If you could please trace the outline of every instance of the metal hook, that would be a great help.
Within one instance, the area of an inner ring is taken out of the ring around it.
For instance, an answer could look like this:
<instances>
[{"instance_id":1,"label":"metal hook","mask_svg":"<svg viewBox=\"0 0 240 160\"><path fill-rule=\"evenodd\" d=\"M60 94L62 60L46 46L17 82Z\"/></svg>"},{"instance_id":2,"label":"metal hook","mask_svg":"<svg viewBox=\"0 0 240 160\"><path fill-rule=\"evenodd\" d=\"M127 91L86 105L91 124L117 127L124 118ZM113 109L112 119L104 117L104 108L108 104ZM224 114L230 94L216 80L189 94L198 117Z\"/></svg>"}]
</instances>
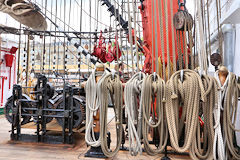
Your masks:
<instances>
[{"instance_id":1,"label":"metal hook","mask_svg":"<svg viewBox=\"0 0 240 160\"><path fill-rule=\"evenodd\" d=\"M110 72L112 73L112 79L114 79L115 73L115 71Z\"/></svg>"},{"instance_id":2,"label":"metal hook","mask_svg":"<svg viewBox=\"0 0 240 160\"><path fill-rule=\"evenodd\" d=\"M203 73L201 69L200 68L199 73L200 77L204 76L203 75Z\"/></svg>"},{"instance_id":3,"label":"metal hook","mask_svg":"<svg viewBox=\"0 0 240 160\"><path fill-rule=\"evenodd\" d=\"M154 77L154 81L156 81L156 72L153 73Z\"/></svg>"},{"instance_id":4,"label":"metal hook","mask_svg":"<svg viewBox=\"0 0 240 160\"><path fill-rule=\"evenodd\" d=\"M182 69L180 72L180 79L183 84L183 80L184 72Z\"/></svg>"},{"instance_id":5,"label":"metal hook","mask_svg":"<svg viewBox=\"0 0 240 160\"><path fill-rule=\"evenodd\" d=\"M141 80L142 74L141 76L141 72L139 72L139 80Z\"/></svg>"}]
</instances>

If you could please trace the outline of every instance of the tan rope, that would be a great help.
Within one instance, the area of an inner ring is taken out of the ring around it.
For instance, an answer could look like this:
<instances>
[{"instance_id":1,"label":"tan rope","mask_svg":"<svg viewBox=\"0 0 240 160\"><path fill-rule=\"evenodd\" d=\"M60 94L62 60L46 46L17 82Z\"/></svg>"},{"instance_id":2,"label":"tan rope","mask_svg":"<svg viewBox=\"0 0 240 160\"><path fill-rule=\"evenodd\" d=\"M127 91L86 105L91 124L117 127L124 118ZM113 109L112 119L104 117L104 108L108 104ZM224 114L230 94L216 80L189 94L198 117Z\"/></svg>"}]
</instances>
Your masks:
<instances>
[{"instance_id":1,"label":"tan rope","mask_svg":"<svg viewBox=\"0 0 240 160\"><path fill-rule=\"evenodd\" d=\"M163 73L159 75L162 75L163 79L166 80L166 73L165 58L165 53L164 42L163 27L164 29L163 25L163 21L162 8L162 3L163 2L159 1L158 5L159 11L159 15L160 13L159 17L160 21L159 19L160 23L160 30L161 46L161 52L162 50L161 55L161 59L159 60L163 63L160 64L162 65L162 69L160 71Z\"/></svg>"},{"instance_id":2,"label":"tan rope","mask_svg":"<svg viewBox=\"0 0 240 160\"><path fill-rule=\"evenodd\" d=\"M185 19L184 28L184 32L182 32L183 45L185 56L185 63L184 61L185 65L185 69L188 69L188 63L189 65L188 60L188 55L187 44L187 40L186 36L187 32L187 26L188 20L187 15L184 11Z\"/></svg>"},{"instance_id":3,"label":"tan rope","mask_svg":"<svg viewBox=\"0 0 240 160\"><path fill-rule=\"evenodd\" d=\"M173 72L176 72L176 68L177 70L176 65L176 55L175 40L175 36L173 35L175 35L174 31L173 20L173 0L170 0L170 4L171 16L171 23L172 37L172 47L173 61Z\"/></svg>"},{"instance_id":4,"label":"tan rope","mask_svg":"<svg viewBox=\"0 0 240 160\"><path fill-rule=\"evenodd\" d=\"M151 74L144 79L142 86L142 91L140 105L142 108L141 112L143 113L142 124L142 133L143 137L144 147L146 151L149 155L155 155L161 153L164 149L167 143L168 136L167 127L164 116L165 96L165 84L164 80L161 79L159 75L156 74L156 78L155 75ZM149 127L154 128L158 128L159 136L159 145L158 149L154 149L150 146L148 138L149 132ZM156 97L156 106L152 108L151 104L154 103L152 97ZM155 117L155 113L157 113L157 117ZM156 111L154 112L151 110L155 110L156 107ZM156 79L156 81L152 80Z\"/></svg>"},{"instance_id":5,"label":"tan rope","mask_svg":"<svg viewBox=\"0 0 240 160\"><path fill-rule=\"evenodd\" d=\"M155 0L152 0L151 3L151 22L152 28L151 26L152 30L152 36L151 34L152 38L152 42L151 43L152 47L151 45L152 51L151 55L152 53L152 74L154 71L154 31L153 33L154 25L154 17L153 19L154 15L153 17L154 11L154 5L153 1Z\"/></svg>"},{"instance_id":6,"label":"tan rope","mask_svg":"<svg viewBox=\"0 0 240 160\"><path fill-rule=\"evenodd\" d=\"M135 66L134 68L134 62L133 49L133 45L132 30L132 26L131 17L130 10L130 6L129 2L130 4L129 0L127 1L128 13L128 29L129 33L130 47L131 52L132 64L132 77L134 74L134 70Z\"/></svg>"},{"instance_id":7,"label":"tan rope","mask_svg":"<svg viewBox=\"0 0 240 160\"><path fill-rule=\"evenodd\" d=\"M124 90L124 94L125 106L127 114L128 124L128 131L129 147L129 151L132 156L136 156L138 153L142 154L141 137L142 117L141 108L138 104L137 102L137 98L141 99L141 92L143 79L145 78L145 74L141 72L137 72L126 84ZM139 108L140 111L137 117L137 112ZM136 129L136 123L138 127Z\"/></svg>"},{"instance_id":8,"label":"tan rope","mask_svg":"<svg viewBox=\"0 0 240 160\"><path fill-rule=\"evenodd\" d=\"M202 75L202 80L206 94L206 102L200 102L201 106L200 107L202 108L204 121L203 134L201 134L200 130L200 123L197 123L197 128L196 139L191 146L190 151L190 155L192 159L213 159L213 144L214 136L213 111L215 107L218 102L218 96L217 89L218 91L218 86L217 82L214 77L212 77L204 75L203 77ZM203 142L203 149L202 147L201 142Z\"/></svg>"},{"instance_id":9,"label":"tan rope","mask_svg":"<svg viewBox=\"0 0 240 160\"><path fill-rule=\"evenodd\" d=\"M122 122L122 92L123 90L119 75L113 75L109 74L107 75L101 79L97 85L97 92L99 96L100 104L100 135L101 147L103 152L105 156L110 157L111 157L115 156L118 152L120 148L122 140L122 129L123 131ZM108 142L107 137L107 129L108 121L107 123L108 113L108 99L109 93L110 93L112 101L114 105L115 118L116 128L117 145L113 151L109 151L107 143Z\"/></svg>"},{"instance_id":10,"label":"tan rope","mask_svg":"<svg viewBox=\"0 0 240 160\"><path fill-rule=\"evenodd\" d=\"M136 0L133 1L135 2L132 2L134 19L134 38L135 46L137 61L137 71L138 73L140 69L139 64L139 58L138 49L137 40L137 36L135 35L137 35L136 31L137 33L136 19Z\"/></svg>"},{"instance_id":11,"label":"tan rope","mask_svg":"<svg viewBox=\"0 0 240 160\"><path fill-rule=\"evenodd\" d=\"M166 114L169 133L172 146L177 152L184 152L188 150L196 139L196 132L198 120L199 107L200 98L205 102L205 93L204 88L199 75L195 72L191 70L183 70L184 73L181 82L181 71L178 71L174 74L172 76L166 85L166 95L167 101ZM183 129L184 123L186 123L185 128L184 144L181 148L179 145L179 139ZM179 103L182 103L183 110L181 119L179 117Z\"/></svg>"},{"instance_id":12,"label":"tan rope","mask_svg":"<svg viewBox=\"0 0 240 160\"><path fill-rule=\"evenodd\" d=\"M216 0L216 4L217 18L218 32L219 46L220 53L221 57L223 57L222 42L223 42L222 35L222 28L220 22L219 23L220 20L219 13L221 17L221 9L219 5L219 1L217 0ZM220 9L220 14L219 12Z\"/></svg>"},{"instance_id":13,"label":"tan rope","mask_svg":"<svg viewBox=\"0 0 240 160\"><path fill-rule=\"evenodd\" d=\"M181 39L180 32L182 31L177 30L176 33L177 37L176 35L177 39L177 43L178 55L178 60L179 70L182 69L183 69L182 63L183 59L182 54L182 50L181 45L182 47L181 43Z\"/></svg>"},{"instance_id":14,"label":"tan rope","mask_svg":"<svg viewBox=\"0 0 240 160\"><path fill-rule=\"evenodd\" d=\"M153 9L154 7L154 22L153 20L154 26L154 30L155 36L154 34L155 44L155 71L158 75L159 73L158 68L159 70L158 63L158 39L157 24L157 0L153 0L154 2Z\"/></svg>"},{"instance_id":15,"label":"tan rope","mask_svg":"<svg viewBox=\"0 0 240 160\"><path fill-rule=\"evenodd\" d=\"M193 24L193 23L191 20L188 24L188 36L189 42L190 56L191 68L189 68L193 70L194 68L193 55L192 54L193 42L192 29L190 29Z\"/></svg>"},{"instance_id":16,"label":"tan rope","mask_svg":"<svg viewBox=\"0 0 240 160\"><path fill-rule=\"evenodd\" d=\"M168 31L169 33L168 22L168 0L165 0L164 3L164 9L165 19L166 35L167 55L167 67L168 73L167 77L168 79L171 75L171 71L170 60L169 43L169 35ZM161 1L160 2L161 4Z\"/></svg>"},{"instance_id":17,"label":"tan rope","mask_svg":"<svg viewBox=\"0 0 240 160\"><path fill-rule=\"evenodd\" d=\"M208 41L209 45L208 43L209 49L209 55L211 55L211 39L210 26L210 20L209 7L210 3L209 5L209 0L207 0L207 5L206 3L207 7L207 16L208 30Z\"/></svg>"},{"instance_id":18,"label":"tan rope","mask_svg":"<svg viewBox=\"0 0 240 160\"><path fill-rule=\"evenodd\" d=\"M229 72L228 76L230 76L229 79L227 87L227 89L224 101L223 120L224 136L225 134L226 144L226 148L229 158L234 159L240 159L240 154L237 149L238 148L234 145L234 141L236 141L236 139L235 131L240 131L240 130L235 128L236 119L238 106L239 88L238 88L236 75L233 75L235 74Z\"/></svg>"}]
</instances>

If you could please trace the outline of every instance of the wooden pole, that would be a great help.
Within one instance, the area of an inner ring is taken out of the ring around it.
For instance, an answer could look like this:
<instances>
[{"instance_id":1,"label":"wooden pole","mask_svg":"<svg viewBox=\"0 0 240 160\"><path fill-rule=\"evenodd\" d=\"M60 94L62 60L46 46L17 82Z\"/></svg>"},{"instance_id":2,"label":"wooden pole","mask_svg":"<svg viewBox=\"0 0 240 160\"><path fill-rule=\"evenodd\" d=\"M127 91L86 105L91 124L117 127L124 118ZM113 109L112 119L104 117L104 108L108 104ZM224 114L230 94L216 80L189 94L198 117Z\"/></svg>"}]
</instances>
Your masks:
<instances>
[{"instance_id":1,"label":"wooden pole","mask_svg":"<svg viewBox=\"0 0 240 160\"><path fill-rule=\"evenodd\" d=\"M28 82L29 70L29 62L30 48L30 41L29 36L28 34L27 48L27 58L26 71L26 88L28 86Z\"/></svg>"}]
</instances>

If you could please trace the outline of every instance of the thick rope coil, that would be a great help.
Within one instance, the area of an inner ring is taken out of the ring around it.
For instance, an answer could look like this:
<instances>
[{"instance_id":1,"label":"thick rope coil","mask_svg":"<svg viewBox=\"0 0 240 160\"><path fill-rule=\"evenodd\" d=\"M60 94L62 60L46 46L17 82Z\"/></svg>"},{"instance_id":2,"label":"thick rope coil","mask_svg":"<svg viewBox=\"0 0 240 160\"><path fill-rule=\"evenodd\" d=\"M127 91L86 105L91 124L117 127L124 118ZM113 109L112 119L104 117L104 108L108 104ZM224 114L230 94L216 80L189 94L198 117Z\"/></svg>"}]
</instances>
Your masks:
<instances>
[{"instance_id":1,"label":"thick rope coil","mask_svg":"<svg viewBox=\"0 0 240 160\"><path fill-rule=\"evenodd\" d=\"M141 91L143 79L145 78L145 74L141 72L140 72L138 73L137 73L127 82L125 86L124 93L125 106L127 114L128 120L128 126L129 146L129 151L132 156L136 156L139 152L141 154L142 152L141 139L141 122L142 118L141 111L138 115L138 107L139 108L137 103L138 97L141 99L140 94L141 96ZM136 125L138 126L136 130Z\"/></svg>"},{"instance_id":2,"label":"thick rope coil","mask_svg":"<svg viewBox=\"0 0 240 160\"><path fill-rule=\"evenodd\" d=\"M214 138L213 147L214 159L215 160L219 159L220 160L224 160L227 158L226 155L225 149L225 145L223 137L221 122L220 123L221 115L221 110L223 110L223 105L222 107L224 97L226 93L226 89L228 84L229 78L230 76L227 77L222 87L221 84L218 74L218 70L215 74L215 77L218 83L219 90L218 91L218 105L214 110L214 118L215 124L214 128L215 130L215 134ZM216 155L218 155L218 159L217 157Z\"/></svg>"},{"instance_id":3,"label":"thick rope coil","mask_svg":"<svg viewBox=\"0 0 240 160\"><path fill-rule=\"evenodd\" d=\"M97 85L95 77L97 73L96 72L94 69L93 71L86 83L85 89L86 93L86 124L85 139L86 143L91 146L96 147L100 146L101 144L101 143L100 139L96 139L95 137L93 128L94 124L94 119L93 117L97 112L100 106L100 96L101 95L97 94ZM104 78L107 74L106 72L100 74L102 74L102 75L99 81Z\"/></svg>"},{"instance_id":4,"label":"thick rope coil","mask_svg":"<svg viewBox=\"0 0 240 160\"><path fill-rule=\"evenodd\" d=\"M204 121L203 132L203 134L201 133L200 128L200 123L197 123L197 131L195 140L191 146L190 151L190 157L195 160L199 159L206 160L212 160L213 158L213 150L214 132L213 111L218 105L218 86L217 82L214 77L206 76L208 75L203 75L202 78L202 82L204 86L204 88L206 92L206 102L200 102L200 111L202 108L202 113ZM201 135L203 135L203 147L200 146L202 146Z\"/></svg>"},{"instance_id":5,"label":"thick rope coil","mask_svg":"<svg viewBox=\"0 0 240 160\"><path fill-rule=\"evenodd\" d=\"M186 152L191 146L196 139L196 133L200 103L199 103L201 98L204 103L206 95L200 76L194 71L185 69L187 70L183 70L184 73L181 79L181 72L183 71L178 71L174 74L172 76L169 80L166 85L166 96L167 100L166 109L166 115L169 133L172 147L178 152ZM185 135L184 139L184 143L181 148L179 144L179 139L182 133L185 124L184 136ZM179 114L179 107L181 104L182 108L182 114L180 118Z\"/></svg>"},{"instance_id":6,"label":"thick rope coil","mask_svg":"<svg viewBox=\"0 0 240 160\"><path fill-rule=\"evenodd\" d=\"M229 72L226 80L224 84L219 92L220 94L219 98L220 104L224 104L221 108L223 111L223 131L224 137L225 155L226 156L222 158L228 159L226 158L233 159L240 159L240 154L238 151L237 146L235 146L234 142L236 141L236 137L235 132L239 132L240 130L235 128L236 119L237 115L238 104L239 92L236 75L232 74L234 73ZM215 76L219 84L220 85L221 85L218 74L218 72L216 72ZM218 113L219 118L220 120L220 114L221 112Z\"/></svg>"},{"instance_id":7,"label":"thick rope coil","mask_svg":"<svg viewBox=\"0 0 240 160\"><path fill-rule=\"evenodd\" d=\"M117 75L108 74L101 79L97 85L97 95L99 96L100 114L100 135L101 147L103 152L105 156L110 157L111 157L115 156L118 152L120 148L122 140L122 133L123 129L122 122L122 109L123 104L122 95L123 91L122 84L120 80L120 77ZM117 143L116 148L112 151L111 152L108 148L107 141L107 131L108 103L109 105L108 100L109 92L111 98L114 105L116 127L116 129L117 134L116 135L117 139Z\"/></svg>"},{"instance_id":8,"label":"thick rope coil","mask_svg":"<svg viewBox=\"0 0 240 160\"><path fill-rule=\"evenodd\" d=\"M143 115L142 122L142 133L144 145L144 147L146 151L149 155L155 155L161 153L164 149L167 143L168 135L167 126L165 120L164 114L165 98L165 84L164 80L161 79L159 75L156 75L152 74L148 76L143 80L141 97L140 106L140 113L141 111ZM159 133L159 144L158 149L154 149L150 146L148 138L149 134L149 130L150 126L152 128L157 128ZM155 102L155 107L151 107ZM155 97L156 99L156 104L155 101ZM157 113L157 118L156 116Z\"/></svg>"}]
</instances>

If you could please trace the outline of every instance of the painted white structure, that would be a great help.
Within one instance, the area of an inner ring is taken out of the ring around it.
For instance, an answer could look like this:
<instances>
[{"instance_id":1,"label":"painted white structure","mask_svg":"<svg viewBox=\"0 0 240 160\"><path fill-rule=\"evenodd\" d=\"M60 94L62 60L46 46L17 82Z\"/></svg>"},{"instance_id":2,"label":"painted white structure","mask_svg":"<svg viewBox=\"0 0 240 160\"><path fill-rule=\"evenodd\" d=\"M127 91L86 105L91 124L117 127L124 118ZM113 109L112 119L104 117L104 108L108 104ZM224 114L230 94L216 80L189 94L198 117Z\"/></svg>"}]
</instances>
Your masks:
<instances>
[{"instance_id":1,"label":"painted white structure","mask_svg":"<svg viewBox=\"0 0 240 160\"><path fill-rule=\"evenodd\" d=\"M7 98L9 98L12 94L12 87L14 83L15 85L17 78L17 72L16 68L17 68L16 58L18 51L14 56L14 57L11 70L11 75L10 74L10 67L7 67L6 65L5 54L9 54L8 52L13 46L16 47L18 46L17 42L11 41L4 38L0 38L1 49L0 54L0 62L3 62L1 63L0 64L0 108L3 108L5 103L6 103ZM11 78L9 77L11 76ZM10 86L10 88L8 87ZM10 82L10 85L9 84Z\"/></svg>"}]
</instances>

